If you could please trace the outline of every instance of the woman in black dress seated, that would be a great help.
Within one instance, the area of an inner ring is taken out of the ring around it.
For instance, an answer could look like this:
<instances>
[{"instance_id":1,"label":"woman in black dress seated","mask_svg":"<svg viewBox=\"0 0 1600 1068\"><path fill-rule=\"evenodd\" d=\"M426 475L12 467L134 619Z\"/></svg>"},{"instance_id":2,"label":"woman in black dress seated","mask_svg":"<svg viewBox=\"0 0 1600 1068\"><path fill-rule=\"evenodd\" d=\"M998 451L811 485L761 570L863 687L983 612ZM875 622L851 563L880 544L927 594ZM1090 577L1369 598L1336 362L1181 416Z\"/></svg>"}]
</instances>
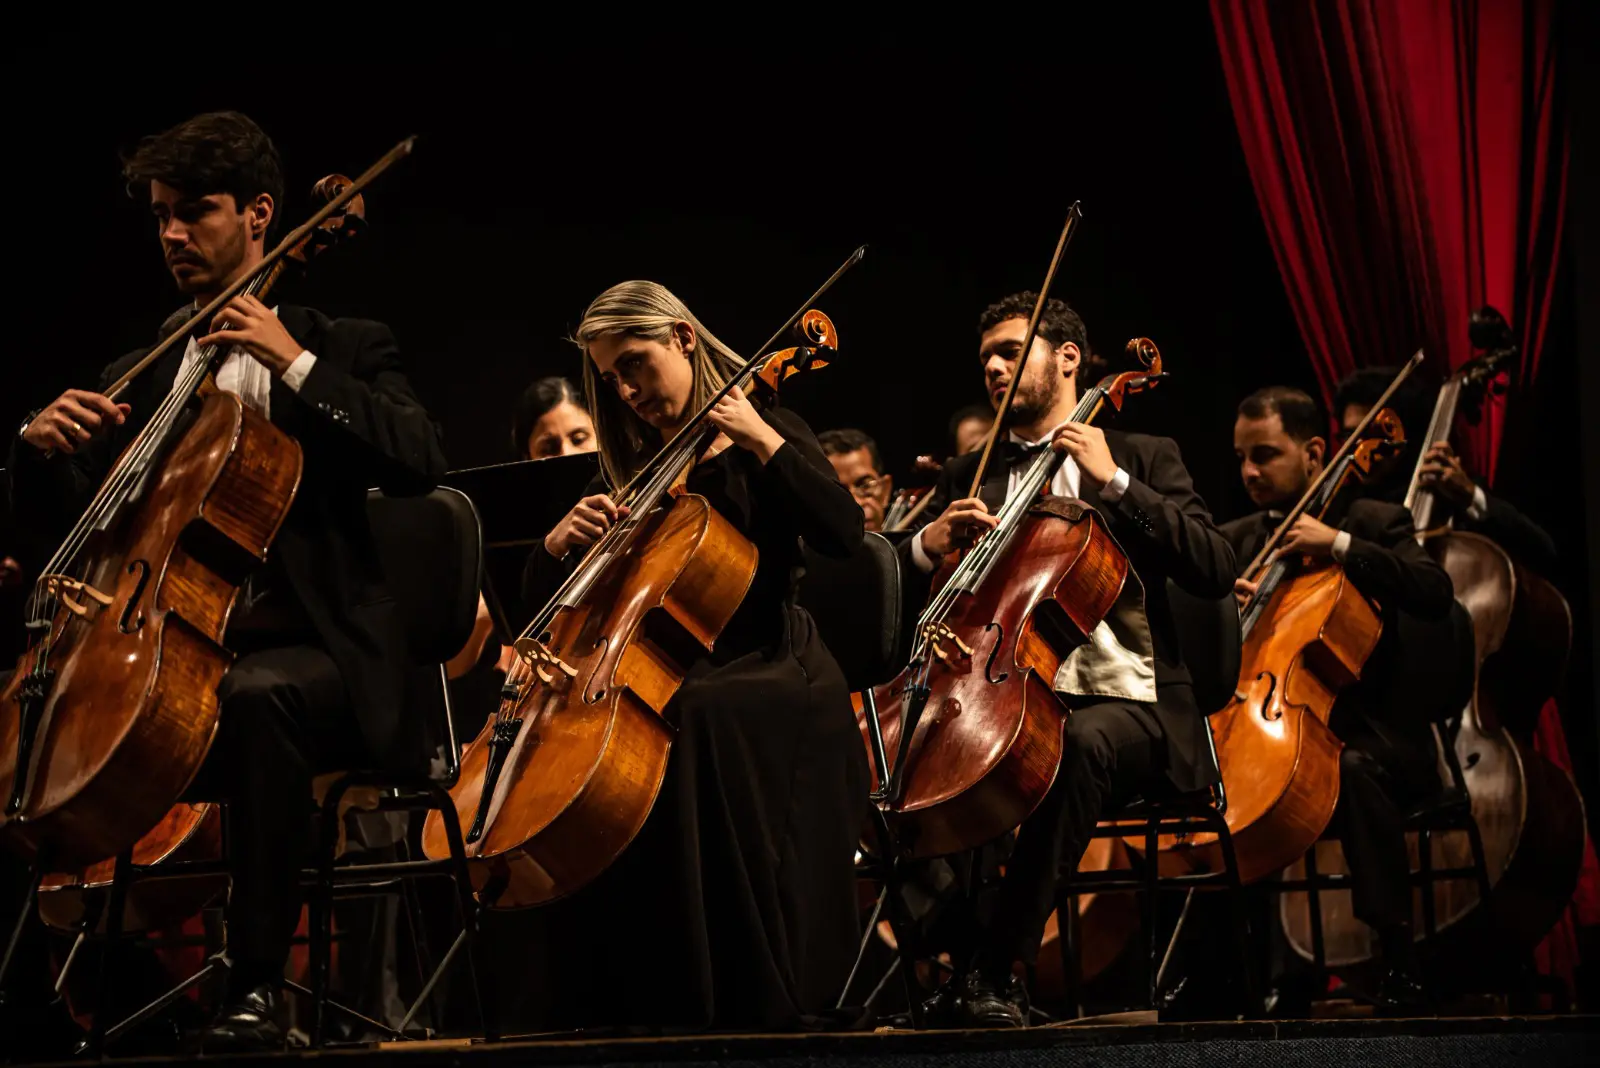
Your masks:
<instances>
[{"instance_id":1,"label":"woman in black dress seated","mask_svg":"<svg viewBox=\"0 0 1600 1068\"><path fill-rule=\"evenodd\" d=\"M745 598L711 653L694 664L665 714L677 731L663 787L640 834L611 869L569 899L547 907L557 1026L616 1025L680 1029L799 1029L831 1006L847 976L859 931L852 860L868 792L865 755L842 673L795 599L804 543L824 555L847 556L863 539L862 515L802 419L776 406L758 412L738 390L719 403L711 418L722 433L688 477L686 490L701 495L759 549L758 570ZM574 338L584 352L584 388L597 433L606 483L620 487L728 380L740 362L672 293L656 283L637 281L614 286L591 304ZM550 533L530 559L523 583L527 604L541 606L618 513L598 484Z\"/></svg>"}]
</instances>

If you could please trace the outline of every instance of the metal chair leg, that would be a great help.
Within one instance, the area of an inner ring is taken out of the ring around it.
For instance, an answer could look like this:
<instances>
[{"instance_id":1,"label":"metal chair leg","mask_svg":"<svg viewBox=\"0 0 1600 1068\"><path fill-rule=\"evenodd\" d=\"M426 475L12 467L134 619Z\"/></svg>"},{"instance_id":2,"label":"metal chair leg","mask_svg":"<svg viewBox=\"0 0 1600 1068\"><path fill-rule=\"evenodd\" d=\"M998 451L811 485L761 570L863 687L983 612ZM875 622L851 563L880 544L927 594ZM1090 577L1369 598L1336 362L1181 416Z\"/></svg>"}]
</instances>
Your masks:
<instances>
[{"instance_id":1,"label":"metal chair leg","mask_svg":"<svg viewBox=\"0 0 1600 1068\"><path fill-rule=\"evenodd\" d=\"M1432 858L1432 830L1424 826L1417 831L1421 901L1425 936L1430 943L1436 933L1437 923Z\"/></svg>"},{"instance_id":2,"label":"metal chair leg","mask_svg":"<svg viewBox=\"0 0 1600 1068\"><path fill-rule=\"evenodd\" d=\"M1320 874L1317 869L1316 846L1314 842L1304 857L1304 863L1307 886L1306 893L1313 947L1312 982L1317 997L1325 995L1327 987L1327 975L1326 952L1320 904Z\"/></svg>"},{"instance_id":3,"label":"metal chair leg","mask_svg":"<svg viewBox=\"0 0 1600 1068\"><path fill-rule=\"evenodd\" d=\"M34 914L37 896L44 871L42 858L36 858L29 870L29 886L20 905L8 939L4 955L0 960L0 1003L4 1002L7 980L16 953L29 920Z\"/></svg>"},{"instance_id":4,"label":"metal chair leg","mask_svg":"<svg viewBox=\"0 0 1600 1068\"><path fill-rule=\"evenodd\" d=\"M317 844L317 879L310 893L309 938L312 1001L311 1048L320 1049L324 1045L326 1020L330 993L333 940L333 873L340 821L338 806L350 783L347 778L340 778L331 785L324 798L319 814Z\"/></svg>"},{"instance_id":5,"label":"metal chair leg","mask_svg":"<svg viewBox=\"0 0 1600 1068\"><path fill-rule=\"evenodd\" d=\"M1146 980L1147 1008L1157 1009L1158 992L1157 987L1158 967L1156 959L1158 941L1157 936L1157 926L1159 922L1159 842L1158 821L1156 817L1149 817L1146 821L1144 839L1145 850L1143 859L1145 870L1143 944Z\"/></svg>"},{"instance_id":6,"label":"metal chair leg","mask_svg":"<svg viewBox=\"0 0 1600 1068\"><path fill-rule=\"evenodd\" d=\"M504 889L504 885L487 885L480 896L476 898L454 803L445 790L434 783L429 790L431 801L441 816L447 836L462 928L467 937L464 944L468 957L468 969L485 1041L495 1041L499 1039L497 1016L492 1003L492 989L482 956L477 950L477 945L482 908L488 908Z\"/></svg>"},{"instance_id":7,"label":"metal chair leg","mask_svg":"<svg viewBox=\"0 0 1600 1068\"><path fill-rule=\"evenodd\" d=\"M1233 926L1241 980L1241 1018L1251 1019L1261 1015L1263 1003L1258 993L1255 955L1252 951L1249 919L1233 841L1223 815L1219 812L1207 818L1217 836L1223 858L1226 881L1225 893L1229 898L1230 918Z\"/></svg>"},{"instance_id":8,"label":"metal chair leg","mask_svg":"<svg viewBox=\"0 0 1600 1068\"><path fill-rule=\"evenodd\" d=\"M129 883L134 878L131 848L119 855L116 861L105 922L104 942L100 964L97 995L94 1010L94 1020L85 1049L89 1056L97 1058L103 1053L108 1027L107 1020L110 1014L111 980L113 961L121 942Z\"/></svg>"}]
</instances>

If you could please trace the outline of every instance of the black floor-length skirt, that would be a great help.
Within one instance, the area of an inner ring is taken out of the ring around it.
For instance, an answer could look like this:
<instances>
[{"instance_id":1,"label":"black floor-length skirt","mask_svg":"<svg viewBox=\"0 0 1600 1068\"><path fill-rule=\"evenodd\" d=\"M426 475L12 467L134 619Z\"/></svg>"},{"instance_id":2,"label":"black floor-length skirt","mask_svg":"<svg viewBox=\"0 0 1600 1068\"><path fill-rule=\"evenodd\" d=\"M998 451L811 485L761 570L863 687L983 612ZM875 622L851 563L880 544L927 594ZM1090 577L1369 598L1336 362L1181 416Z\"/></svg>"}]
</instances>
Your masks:
<instances>
[{"instance_id":1,"label":"black floor-length skirt","mask_svg":"<svg viewBox=\"0 0 1600 1068\"><path fill-rule=\"evenodd\" d=\"M803 610L790 609L787 639L777 654L749 653L722 665L702 664L685 682L668 713L678 729L661 792L641 833L614 865L589 886L506 927L541 928L526 944L544 959L527 962L544 994L543 1026L554 1028L617 1026L654 1029L789 1030L815 1027L837 998L851 966L859 933L853 858L867 803L867 762L843 677Z\"/></svg>"}]
</instances>

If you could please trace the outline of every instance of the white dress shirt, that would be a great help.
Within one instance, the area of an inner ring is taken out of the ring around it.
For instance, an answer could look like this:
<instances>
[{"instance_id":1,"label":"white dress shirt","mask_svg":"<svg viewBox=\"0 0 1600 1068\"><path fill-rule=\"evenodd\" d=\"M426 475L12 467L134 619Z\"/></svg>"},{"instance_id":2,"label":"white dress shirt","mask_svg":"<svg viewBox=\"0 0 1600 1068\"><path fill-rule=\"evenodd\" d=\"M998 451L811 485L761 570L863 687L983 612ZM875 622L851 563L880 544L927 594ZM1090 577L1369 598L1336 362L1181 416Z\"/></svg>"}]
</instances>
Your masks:
<instances>
[{"instance_id":1,"label":"white dress shirt","mask_svg":"<svg viewBox=\"0 0 1600 1068\"><path fill-rule=\"evenodd\" d=\"M1072 650L1063 660L1052 683L1053 689L1069 699L1088 697L1120 698L1149 704L1156 701L1153 645L1145 612L1143 583L1131 568L1115 603L1107 617L1098 623L1084 644ZM1052 496L1078 498L1082 472L1069 454L1057 469L1048 489ZM1132 477L1120 466L1098 495L1104 503L1113 504L1126 494ZM939 564L923 548L921 531L912 540L910 552L915 565L923 572L933 572ZM1007 501L1014 495L1035 457L1025 456L1011 466L1008 474ZM1008 440L1029 448L1040 443L1029 442L1012 432Z\"/></svg>"},{"instance_id":2,"label":"white dress shirt","mask_svg":"<svg viewBox=\"0 0 1600 1068\"><path fill-rule=\"evenodd\" d=\"M224 359L215 376L216 388L236 394L243 402L263 416L270 419L271 371L244 348L235 345ZM316 362L316 357L304 349L282 375L283 385L298 393ZM190 334L174 388L201 357L201 350L195 336Z\"/></svg>"},{"instance_id":3,"label":"white dress shirt","mask_svg":"<svg viewBox=\"0 0 1600 1068\"><path fill-rule=\"evenodd\" d=\"M1078 499L1081 483L1081 472L1073 457L1067 454L1055 473L1049 488L1050 495ZM1125 494L1131 477L1119 467L1100 493L1101 500L1113 504ZM920 530L913 539L910 550L913 561L920 570L929 573L937 569L938 563L923 547L923 534ZM1035 459L1027 455L1011 466L1008 475L1006 501L1010 500ZM1053 431L1040 442L1030 442L1014 432L1008 433L1008 441L1030 449L1053 439Z\"/></svg>"}]
</instances>

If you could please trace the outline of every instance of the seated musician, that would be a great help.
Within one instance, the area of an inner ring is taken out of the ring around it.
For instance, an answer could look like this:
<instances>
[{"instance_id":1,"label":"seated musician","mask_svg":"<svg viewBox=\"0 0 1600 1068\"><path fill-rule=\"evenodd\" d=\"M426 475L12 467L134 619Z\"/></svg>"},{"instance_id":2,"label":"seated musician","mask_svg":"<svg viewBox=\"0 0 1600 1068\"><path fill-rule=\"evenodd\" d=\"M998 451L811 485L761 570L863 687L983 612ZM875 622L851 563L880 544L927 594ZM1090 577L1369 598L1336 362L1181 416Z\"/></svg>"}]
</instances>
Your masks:
<instances>
[{"instance_id":1,"label":"seated musician","mask_svg":"<svg viewBox=\"0 0 1600 1068\"><path fill-rule=\"evenodd\" d=\"M598 449L593 421L585 407L582 396L570 381L563 377L554 376L537 379L529 385L518 401L513 423L512 444L517 460L538 459L593 452Z\"/></svg>"},{"instance_id":2,"label":"seated musician","mask_svg":"<svg viewBox=\"0 0 1600 1068\"><path fill-rule=\"evenodd\" d=\"M546 907L553 946L558 1025L614 1024L658 1027L796 1029L832 1005L850 970L858 932L853 860L868 790L866 759L843 675L796 598L802 544L839 558L853 552L863 539L862 511L843 487L806 422L779 406L758 409L737 389L716 405L709 418L721 434L688 475L687 490L702 496L760 551L755 577L711 653L694 662L664 714L676 730L664 782L641 832L610 868L570 898ZM741 362L668 289L634 280L610 288L590 305L574 336L584 355L584 393L594 417L606 485L620 488L727 382ZM543 606L585 551L622 513L598 483L534 549L524 578L526 603Z\"/></svg>"},{"instance_id":3,"label":"seated musician","mask_svg":"<svg viewBox=\"0 0 1600 1068\"><path fill-rule=\"evenodd\" d=\"M1557 566L1557 551L1553 538L1538 524L1500 495L1489 493L1466 473L1448 440L1421 443L1423 464L1420 476L1422 487L1436 491L1435 500L1451 511L1449 517L1457 529L1474 532L1493 540L1515 558L1535 570L1550 574ZM1367 413L1394 376L1393 368L1362 368L1343 379L1336 390L1334 405L1342 430L1348 433ZM1394 466L1387 474L1383 492L1387 499L1402 500L1414 463L1415 452L1408 450L1412 460ZM1404 410L1397 410L1407 428L1428 426L1426 395L1416 392Z\"/></svg>"},{"instance_id":4,"label":"seated musician","mask_svg":"<svg viewBox=\"0 0 1600 1068\"><path fill-rule=\"evenodd\" d=\"M534 380L521 395L516 406L510 440L515 459L524 461L595 452L598 448L594 426L577 388L565 377L553 376ZM480 594L473 632L460 652L445 664L448 679L458 680L478 668L494 624L485 599ZM487 684L461 696L452 706L463 709L492 708L502 681L489 675L506 673L516 653L510 646L500 646L492 661L493 672L486 669L479 680ZM467 720L457 722L458 737L469 737L477 732Z\"/></svg>"},{"instance_id":5,"label":"seated musician","mask_svg":"<svg viewBox=\"0 0 1600 1068\"><path fill-rule=\"evenodd\" d=\"M850 428L823 431L817 439L832 466L838 480L850 493L862 510L866 531L880 531L893 491L893 478L884 472L882 460L876 442L862 431Z\"/></svg>"},{"instance_id":6,"label":"seated musician","mask_svg":"<svg viewBox=\"0 0 1600 1068\"><path fill-rule=\"evenodd\" d=\"M1358 590L1379 603L1385 623L1382 639L1367 661L1360 680L1340 693L1329 726L1345 744L1340 763L1340 793L1335 818L1352 878L1354 914L1377 931L1386 974L1374 998L1385 1008L1418 1007L1423 1001L1413 946L1410 870L1403 824L1404 808L1439 791L1436 743L1427 717L1383 700L1404 654L1396 646L1396 613L1405 612L1422 619L1443 619L1453 600L1449 578L1416 541L1410 514L1398 505L1365 497L1344 505L1335 500L1328 523L1302 515L1284 540L1284 550L1339 561ZM1318 405L1307 393L1287 387L1267 387L1240 403L1234 430L1234 447L1245 488L1261 511L1225 524L1222 528L1244 568L1323 467L1327 452ZM1254 585L1242 579L1235 586L1242 603L1254 592Z\"/></svg>"},{"instance_id":7,"label":"seated musician","mask_svg":"<svg viewBox=\"0 0 1600 1068\"><path fill-rule=\"evenodd\" d=\"M222 1011L203 1037L206 1051L282 1045L278 989L300 910L299 873L310 859L312 773L385 756L412 741L399 717L406 655L402 626L374 550L364 502L369 486L404 495L427 492L446 468L436 426L411 392L392 332L377 321L331 318L305 306L268 307L252 296L239 296L185 347L176 346L113 401L103 392L148 350L134 352L105 368L97 391L70 389L32 417L11 446L11 486L20 513L32 524L64 533L82 511L117 455L148 421L179 375L210 344L230 347L215 380L300 443L305 463L297 497L262 569L249 577L234 607L224 642L237 658L219 687L220 728L192 791L196 800L227 800L233 875L227 910L227 939L232 968ZM142 142L124 162L129 193L149 204L164 259L179 290L199 307L262 260L284 192L278 152L263 130L240 113L203 114Z\"/></svg>"},{"instance_id":8,"label":"seated musician","mask_svg":"<svg viewBox=\"0 0 1600 1068\"><path fill-rule=\"evenodd\" d=\"M992 426L994 418L994 408L987 404L974 404L958 409L949 420L948 432L952 457L964 455L981 449Z\"/></svg>"},{"instance_id":9,"label":"seated musician","mask_svg":"<svg viewBox=\"0 0 1600 1068\"><path fill-rule=\"evenodd\" d=\"M996 523L995 515L1036 451L1052 447L1067 454L1048 492L1081 499L1100 510L1136 573L1100 637L1083 651L1082 669L1055 681L1058 694L1071 711L1066 721L1062 763L1047 798L1023 824L988 919L979 916L976 955L959 979L947 985L928 1008L936 1025L1023 1026L1026 992L1013 974L1015 962L1034 963L1054 900L1058 873L1077 867L1100 815L1143 794L1205 789L1214 779L1200 715L1179 648L1165 585L1168 577L1199 596L1225 597L1235 574L1233 552L1217 530L1172 440L1068 422L1077 405L1079 363L1088 346L1084 322L1065 302L1049 300L1007 419L1004 460L993 465L978 498L966 496L980 458L972 452L946 464L927 515L934 516L906 546L908 583L921 576L922 591L938 565ZM980 319L979 361L992 402L998 406L1015 371L1036 296L1025 291L990 305Z\"/></svg>"}]
</instances>

